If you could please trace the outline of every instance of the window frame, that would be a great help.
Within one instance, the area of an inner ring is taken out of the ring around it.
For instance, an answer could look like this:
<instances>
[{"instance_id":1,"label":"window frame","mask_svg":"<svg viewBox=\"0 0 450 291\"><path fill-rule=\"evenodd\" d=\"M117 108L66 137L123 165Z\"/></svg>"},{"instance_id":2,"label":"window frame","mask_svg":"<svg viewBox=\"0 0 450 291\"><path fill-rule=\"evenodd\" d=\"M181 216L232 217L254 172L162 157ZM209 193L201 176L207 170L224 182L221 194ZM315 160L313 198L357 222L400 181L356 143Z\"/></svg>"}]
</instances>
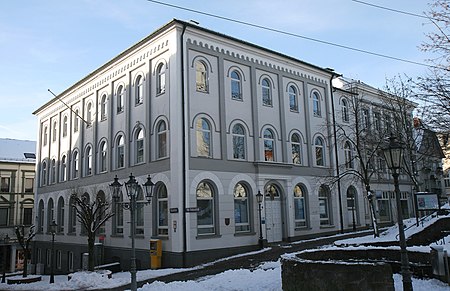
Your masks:
<instances>
[{"instance_id":1,"label":"window frame","mask_svg":"<svg viewBox=\"0 0 450 291\"><path fill-rule=\"evenodd\" d=\"M166 66L164 63L160 63L157 67L156 73L157 72L156 76L157 80L156 79L157 88L156 86L157 94L157 95L165 93L166 89Z\"/></svg>"},{"instance_id":2,"label":"window frame","mask_svg":"<svg viewBox=\"0 0 450 291\"><path fill-rule=\"evenodd\" d=\"M160 182L157 187L157 196L156 194L157 201L156 205L157 221L157 225L156 227L158 236L165 236L165 237L169 236L169 212L168 207L169 201L168 196L169 196L166 185Z\"/></svg>"},{"instance_id":3,"label":"window frame","mask_svg":"<svg viewBox=\"0 0 450 291\"><path fill-rule=\"evenodd\" d=\"M119 135L116 140L115 160L116 164L115 162L116 169L120 169L125 168L125 138L123 135Z\"/></svg>"},{"instance_id":4,"label":"window frame","mask_svg":"<svg viewBox=\"0 0 450 291\"><path fill-rule=\"evenodd\" d=\"M195 76L196 83L196 90L197 92L208 93L209 91L208 81L209 77L208 70L208 65L202 60L197 60L195 63L196 78Z\"/></svg>"},{"instance_id":5,"label":"window frame","mask_svg":"<svg viewBox=\"0 0 450 291\"><path fill-rule=\"evenodd\" d=\"M116 92L116 114L119 114L124 112L124 108L125 104L124 105L125 100L124 91L125 91L124 84L123 86L122 84L118 86Z\"/></svg>"},{"instance_id":6,"label":"window frame","mask_svg":"<svg viewBox=\"0 0 450 291\"><path fill-rule=\"evenodd\" d=\"M135 149L134 157L134 161L135 165L141 164L145 162L145 136L143 128L138 128L135 133L134 136L134 151Z\"/></svg>"},{"instance_id":7,"label":"window frame","mask_svg":"<svg viewBox=\"0 0 450 291\"><path fill-rule=\"evenodd\" d=\"M313 115L316 117L321 117L321 96L317 91L313 91L315 92L312 92L313 106Z\"/></svg>"},{"instance_id":8,"label":"window frame","mask_svg":"<svg viewBox=\"0 0 450 291\"><path fill-rule=\"evenodd\" d=\"M297 89L294 85L290 85L288 88L289 104L289 108L291 112L299 112L299 108L298 95Z\"/></svg>"},{"instance_id":9,"label":"window frame","mask_svg":"<svg viewBox=\"0 0 450 291\"><path fill-rule=\"evenodd\" d=\"M157 143L156 141L157 149L157 158L160 159L168 157L168 142L167 140L168 136L168 132L166 123L163 119L158 122L157 129Z\"/></svg>"},{"instance_id":10,"label":"window frame","mask_svg":"<svg viewBox=\"0 0 450 291\"><path fill-rule=\"evenodd\" d=\"M314 143L315 161L315 166L324 167L326 166L325 153L325 143L322 137L318 136L315 139Z\"/></svg>"},{"instance_id":11,"label":"window frame","mask_svg":"<svg viewBox=\"0 0 450 291\"><path fill-rule=\"evenodd\" d=\"M348 100L346 98L342 98L341 103L341 113L342 121L348 123L349 121L349 115Z\"/></svg>"},{"instance_id":12,"label":"window frame","mask_svg":"<svg viewBox=\"0 0 450 291\"><path fill-rule=\"evenodd\" d=\"M297 165L302 165L302 148L301 139L302 141L300 134L299 134L295 132L291 135L290 144L291 142L291 160L292 164ZM293 140L295 136L297 140ZM296 155L297 153L297 157Z\"/></svg>"},{"instance_id":13,"label":"window frame","mask_svg":"<svg viewBox=\"0 0 450 291\"><path fill-rule=\"evenodd\" d=\"M306 186L300 183L299 183L294 186L293 192L294 206L294 220L295 228L307 228L309 223L308 218L308 206L307 193ZM301 203L301 208L300 206Z\"/></svg>"},{"instance_id":14,"label":"window frame","mask_svg":"<svg viewBox=\"0 0 450 291\"><path fill-rule=\"evenodd\" d=\"M230 75L230 85L231 99L234 100L239 101L243 101L242 86L242 81L241 74L237 70L233 70Z\"/></svg>"},{"instance_id":15,"label":"window frame","mask_svg":"<svg viewBox=\"0 0 450 291\"><path fill-rule=\"evenodd\" d=\"M199 209L197 213L197 236L204 236L217 235L217 226L216 201L217 197L215 188L211 182L203 180L197 185L196 192L196 202ZM207 213L208 207L210 208L208 221L211 223L200 223L201 221L199 217L204 213ZM204 193L207 195L199 195L199 193ZM206 193L209 189L209 195ZM201 189L200 185L204 185ZM206 200L207 204L203 203ZM199 203L200 200L202 203Z\"/></svg>"},{"instance_id":16,"label":"window frame","mask_svg":"<svg viewBox=\"0 0 450 291\"><path fill-rule=\"evenodd\" d=\"M248 233L252 230L251 227L251 219L252 215L251 211L250 202L251 201L249 187L244 183L240 182L235 185L233 189L234 214L235 226L235 233ZM244 215L242 215L242 210L245 209ZM242 219L244 216L244 222ZM244 208L240 207L243 206Z\"/></svg>"},{"instance_id":17,"label":"window frame","mask_svg":"<svg viewBox=\"0 0 450 291\"><path fill-rule=\"evenodd\" d=\"M107 115L108 110L107 103L107 94L105 93L101 95L100 104L100 117L101 121L103 121L107 120Z\"/></svg>"},{"instance_id":18,"label":"window frame","mask_svg":"<svg viewBox=\"0 0 450 291\"><path fill-rule=\"evenodd\" d=\"M246 132L245 128L242 124L238 123L237 123L233 126L232 131L232 141L233 159L240 160L246 160L247 158L247 151L246 136Z\"/></svg>"},{"instance_id":19,"label":"window frame","mask_svg":"<svg viewBox=\"0 0 450 291\"><path fill-rule=\"evenodd\" d=\"M212 127L208 119L207 119L203 117L202 118L198 118L196 122L196 136L197 146L196 144L197 152L197 156L202 157L208 158L212 158ZM198 142L201 141L201 144Z\"/></svg>"},{"instance_id":20,"label":"window frame","mask_svg":"<svg viewBox=\"0 0 450 291\"><path fill-rule=\"evenodd\" d=\"M261 84L262 104L264 106L271 107L273 106L272 93L272 84L270 80L266 77L261 80Z\"/></svg>"},{"instance_id":21,"label":"window frame","mask_svg":"<svg viewBox=\"0 0 450 291\"><path fill-rule=\"evenodd\" d=\"M276 160L276 150L275 145L276 147L276 141L274 132L271 129L267 128L263 130L263 136L264 156L264 161L269 162L275 162ZM269 153L271 153L271 159Z\"/></svg>"},{"instance_id":22,"label":"window frame","mask_svg":"<svg viewBox=\"0 0 450 291\"><path fill-rule=\"evenodd\" d=\"M142 74L140 74L136 76L135 83L135 92L134 90L135 96L135 106L139 106L139 105L143 104L144 98L144 78Z\"/></svg>"}]
</instances>

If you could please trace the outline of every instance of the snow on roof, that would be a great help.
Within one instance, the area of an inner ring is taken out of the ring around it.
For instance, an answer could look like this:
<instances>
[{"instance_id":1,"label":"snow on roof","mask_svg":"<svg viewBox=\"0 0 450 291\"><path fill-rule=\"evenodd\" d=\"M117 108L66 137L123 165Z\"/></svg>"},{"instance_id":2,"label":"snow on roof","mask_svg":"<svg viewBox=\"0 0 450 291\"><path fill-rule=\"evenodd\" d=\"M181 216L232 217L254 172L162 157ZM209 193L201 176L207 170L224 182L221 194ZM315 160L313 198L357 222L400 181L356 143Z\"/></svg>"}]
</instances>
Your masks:
<instances>
[{"instance_id":1,"label":"snow on roof","mask_svg":"<svg viewBox=\"0 0 450 291\"><path fill-rule=\"evenodd\" d=\"M36 142L27 140L20 140L4 138L0 138L0 161L5 162L17 162L15 161L35 163Z\"/></svg>"}]
</instances>

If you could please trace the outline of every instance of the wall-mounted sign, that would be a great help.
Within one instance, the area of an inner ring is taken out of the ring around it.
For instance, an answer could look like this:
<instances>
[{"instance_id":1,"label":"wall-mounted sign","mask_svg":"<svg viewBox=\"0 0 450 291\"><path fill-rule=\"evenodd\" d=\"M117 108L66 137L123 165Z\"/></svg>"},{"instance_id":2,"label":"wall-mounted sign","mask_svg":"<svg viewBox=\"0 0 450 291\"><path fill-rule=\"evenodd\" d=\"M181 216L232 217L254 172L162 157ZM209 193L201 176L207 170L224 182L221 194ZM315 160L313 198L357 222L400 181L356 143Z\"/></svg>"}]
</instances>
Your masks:
<instances>
[{"instance_id":1,"label":"wall-mounted sign","mask_svg":"<svg viewBox=\"0 0 450 291\"><path fill-rule=\"evenodd\" d=\"M438 195L434 193L422 192L420 192L415 194L416 201L416 205L418 210L435 210L439 209Z\"/></svg>"},{"instance_id":2,"label":"wall-mounted sign","mask_svg":"<svg viewBox=\"0 0 450 291\"><path fill-rule=\"evenodd\" d=\"M178 213L179 212L178 208L171 208L169 209L170 213Z\"/></svg>"},{"instance_id":3,"label":"wall-mounted sign","mask_svg":"<svg viewBox=\"0 0 450 291\"><path fill-rule=\"evenodd\" d=\"M199 207L188 207L187 209L186 207L186 212L199 212Z\"/></svg>"}]
</instances>

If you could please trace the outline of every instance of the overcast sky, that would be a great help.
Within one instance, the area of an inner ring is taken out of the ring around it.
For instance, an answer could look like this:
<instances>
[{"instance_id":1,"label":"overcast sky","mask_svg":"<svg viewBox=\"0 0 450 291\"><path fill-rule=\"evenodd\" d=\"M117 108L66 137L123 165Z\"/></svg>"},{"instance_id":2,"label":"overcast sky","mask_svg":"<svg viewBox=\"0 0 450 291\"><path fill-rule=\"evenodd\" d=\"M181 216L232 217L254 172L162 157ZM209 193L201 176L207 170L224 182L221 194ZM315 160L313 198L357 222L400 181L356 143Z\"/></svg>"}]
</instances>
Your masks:
<instances>
[{"instance_id":1,"label":"overcast sky","mask_svg":"<svg viewBox=\"0 0 450 291\"><path fill-rule=\"evenodd\" d=\"M318 66L331 68L347 77L354 78L381 89L387 78L405 74L412 77L425 74L426 67L379 57L244 25L143 0L13 0L0 3L0 138L9 138L37 140L37 119L31 113L54 97L46 89L50 89L57 95L121 52L174 18L187 21L196 20L202 26L279 52ZM306 37L421 63L428 57L417 48L426 41L425 34L434 29L427 19L402 14L376 8L350 0L240 0L216 1L194 0L187 1L175 0L159 0L162 2L296 34ZM426 0L366 0L374 4L421 15L430 9Z\"/></svg>"}]
</instances>

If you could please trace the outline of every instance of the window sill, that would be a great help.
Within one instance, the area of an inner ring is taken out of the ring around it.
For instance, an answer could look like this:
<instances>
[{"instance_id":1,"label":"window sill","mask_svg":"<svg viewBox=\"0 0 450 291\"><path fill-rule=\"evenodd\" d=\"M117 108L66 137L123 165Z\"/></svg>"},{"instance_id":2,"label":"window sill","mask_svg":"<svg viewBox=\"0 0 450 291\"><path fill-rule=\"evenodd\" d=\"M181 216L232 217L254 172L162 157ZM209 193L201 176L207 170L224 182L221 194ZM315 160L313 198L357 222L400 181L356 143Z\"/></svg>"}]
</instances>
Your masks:
<instances>
[{"instance_id":1,"label":"window sill","mask_svg":"<svg viewBox=\"0 0 450 291\"><path fill-rule=\"evenodd\" d=\"M167 236L152 236L151 239L167 240L169 240L169 237Z\"/></svg>"},{"instance_id":2,"label":"window sill","mask_svg":"<svg viewBox=\"0 0 450 291\"><path fill-rule=\"evenodd\" d=\"M333 225L322 225L321 224L320 229L328 229L335 228L335 226Z\"/></svg>"},{"instance_id":3,"label":"window sill","mask_svg":"<svg viewBox=\"0 0 450 291\"><path fill-rule=\"evenodd\" d=\"M76 233L74 232L69 232L65 234L68 236L76 236Z\"/></svg>"},{"instance_id":4,"label":"window sill","mask_svg":"<svg viewBox=\"0 0 450 291\"><path fill-rule=\"evenodd\" d=\"M114 234L110 235L110 237L123 238L124 237L123 234Z\"/></svg>"},{"instance_id":5,"label":"window sill","mask_svg":"<svg viewBox=\"0 0 450 291\"><path fill-rule=\"evenodd\" d=\"M206 234L204 235L198 235L197 234L196 239L205 239L220 238L221 236L222 235L214 234Z\"/></svg>"},{"instance_id":6,"label":"window sill","mask_svg":"<svg viewBox=\"0 0 450 291\"><path fill-rule=\"evenodd\" d=\"M165 90L160 90L160 91L156 93L156 97L158 97L165 94Z\"/></svg>"},{"instance_id":7,"label":"window sill","mask_svg":"<svg viewBox=\"0 0 450 291\"><path fill-rule=\"evenodd\" d=\"M313 229L307 226L304 227L296 227L295 226L294 231L305 231Z\"/></svg>"},{"instance_id":8,"label":"window sill","mask_svg":"<svg viewBox=\"0 0 450 291\"><path fill-rule=\"evenodd\" d=\"M256 235L256 232L238 232L234 234L235 237L246 236L252 236Z\"/></svg>"}]
</instances>

